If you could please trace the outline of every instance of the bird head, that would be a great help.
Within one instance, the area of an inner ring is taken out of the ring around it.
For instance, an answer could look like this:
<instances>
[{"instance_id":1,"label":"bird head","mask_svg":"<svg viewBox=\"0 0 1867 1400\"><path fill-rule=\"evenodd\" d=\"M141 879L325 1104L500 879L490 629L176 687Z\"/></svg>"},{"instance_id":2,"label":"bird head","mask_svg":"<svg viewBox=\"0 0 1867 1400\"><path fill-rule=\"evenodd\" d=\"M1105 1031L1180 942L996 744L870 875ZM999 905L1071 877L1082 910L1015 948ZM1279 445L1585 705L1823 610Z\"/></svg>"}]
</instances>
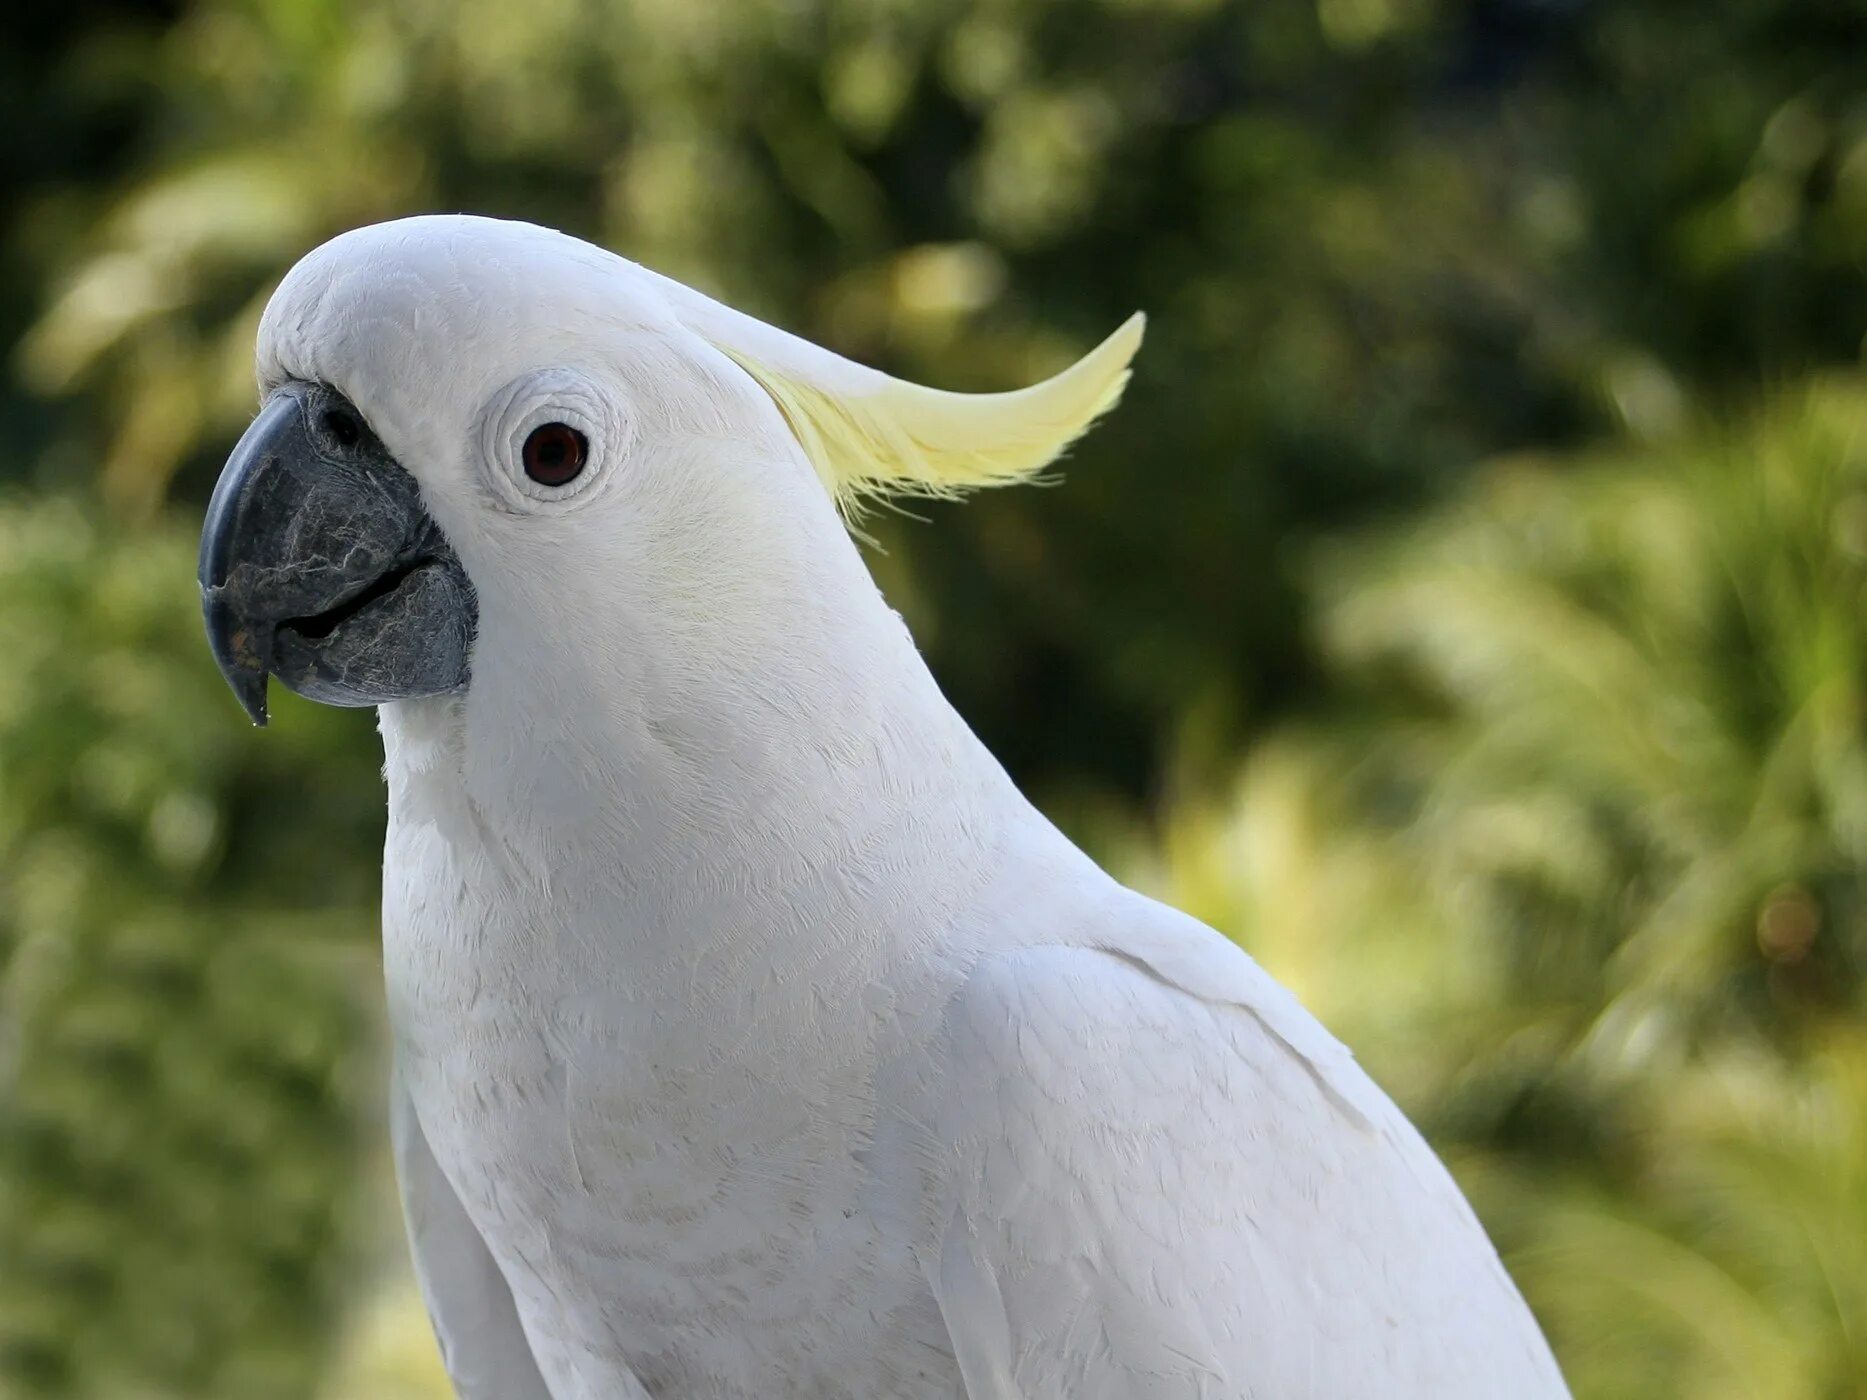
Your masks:
<instances>
[{"instance_id":1,"label":"bird head","mask_svg":"<svg viewBox=\"0 0 1867 1400\"><path fill-rule=\"evenodd\" d=\"M263 406L227 462L208 509L199 568L209 639L222 670L254 722L265 723L268 676L317 701L356 706L466 691L499 645L508 670L524 668L525 639L548 630L556 641L606 653L629 650L676 665L682 629L723 630L753 649L814 606L813 593L866 584L842 518L867 496L944 495L1029 478L1118 398L1142 330L1139 316L1058 377L1015 393L950 394L895 380L732 310L674 281L567 236L523 223L437 215L372 226L340 236L306 256L281 283L263 317L256 354Z\"/></svg>"}]
</instances>

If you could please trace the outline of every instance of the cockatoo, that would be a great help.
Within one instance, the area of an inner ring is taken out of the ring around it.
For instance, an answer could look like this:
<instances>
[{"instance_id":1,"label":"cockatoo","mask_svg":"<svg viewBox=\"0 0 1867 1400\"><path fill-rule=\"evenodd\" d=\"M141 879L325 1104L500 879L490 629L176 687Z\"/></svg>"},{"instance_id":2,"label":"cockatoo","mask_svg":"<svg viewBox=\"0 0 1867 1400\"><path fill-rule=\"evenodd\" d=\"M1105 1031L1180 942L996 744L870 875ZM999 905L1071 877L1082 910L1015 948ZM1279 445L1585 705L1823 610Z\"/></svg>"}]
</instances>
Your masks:
<instances>
[{"instance_id":1,"label":"cockatoo","mask_svg":"<svg viewBox=\"0 0 1867 1400\"><path fill-rule=\"evenodd\" d=\"M530 224L428 216L348 232L304 257L270 299L257 340L263 407L226 465L206 517L200 575L216 659L255 721L264 723L268 674L315 700L379 709L388 793L382 929L393 1052L392 1132L414 1261L452 1382L466 1400L834 1400L1136 1400L1140 1397L1546 1397L1565 1393L1549 1349L1473 1213L1430 1148L1342 1047L1238 947L1196 920L1119 885L1037 812L947 702L863 565L843 509L870 494L955 492L1028 478L1116 402L1143 331L1138 315L1057 377L1015 393L964 396L911 385L848 361L610 253Z\"/></svg>"}]
</instances>

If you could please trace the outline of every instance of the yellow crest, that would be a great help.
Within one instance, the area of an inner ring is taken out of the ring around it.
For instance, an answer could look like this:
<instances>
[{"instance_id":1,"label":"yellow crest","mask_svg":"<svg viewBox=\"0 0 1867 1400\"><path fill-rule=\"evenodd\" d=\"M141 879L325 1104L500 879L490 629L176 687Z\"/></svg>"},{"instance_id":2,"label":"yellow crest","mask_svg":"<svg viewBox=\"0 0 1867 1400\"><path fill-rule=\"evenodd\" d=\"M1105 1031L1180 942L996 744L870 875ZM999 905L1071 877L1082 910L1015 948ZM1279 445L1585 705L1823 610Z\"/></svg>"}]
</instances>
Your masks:
<instances>
[{"instance_id":1,"label":"yellow crest","mask_svg":"<svg viewBox=\"0 0 1867 1400\"><path fill-rule=\"evenodd\" d=\"M1001 393L967 394L942 391L876 374L874 384L844 388L824 387L722 346L773 398L824 483L845 513L852 513L866 498L891 496L954 497L974 489L1030 480L1118 402L1130 375L1129 365L1142 339L1145 319L1138 312L1091 352L1056 376L1021 390Z\"/></svg>"},{"instance_id":2,"label":"yellow crest","mask_svg":"<svg viewBox=\"0 0 1867 1400\"><path fill-rule=\"evenodd\" d=\"M724 306L667 279L661 279L684 323L737 362L774 400L822 481L845 514L854 513L865 499L890 496L953 497L975 489L1029 480L1055 459L1120 399L1146 324L1139 312L1071 367L1036 385L1010 392L970 394L941 391L892 378Z\"/></svg>"}]
</instances>

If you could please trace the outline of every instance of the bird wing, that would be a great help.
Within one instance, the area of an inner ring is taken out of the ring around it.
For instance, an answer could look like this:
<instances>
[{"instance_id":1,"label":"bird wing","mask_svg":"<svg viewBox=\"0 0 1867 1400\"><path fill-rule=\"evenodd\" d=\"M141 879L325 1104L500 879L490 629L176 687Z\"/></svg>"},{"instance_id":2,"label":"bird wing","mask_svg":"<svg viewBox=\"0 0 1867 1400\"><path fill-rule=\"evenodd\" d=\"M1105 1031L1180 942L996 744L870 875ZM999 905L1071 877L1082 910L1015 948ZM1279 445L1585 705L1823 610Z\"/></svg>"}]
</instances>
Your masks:
<instances>
[{"instance_id":1,"label":"bird wing","mask_svg":"<svg viewBox=\"0 0 1867 1400\"><path fill-rule=\"evenodd\" d=\"M945 1236L922 1262L945 1319L970 1400L1125 1400L1135 1397L1554 1397L1567 1393L1541 1335L1463 1197L1433 1153L1349 1054L1241 951L1197 922L1134 895L1128 933L1099 945L1031 947L986 958L948 1008L943 1064L927 1129L957 1168L942 1204Z\"/></svg>"},{"instance_id":2,"label":"bird wing","mask_svg":"<svg viewBox=\"0 0 1867 1400\"><path fill-rule=\"evenodd\" d=\"M444 1366L461 1400L553 1400L535 1361L506 1281L433 1155L399 1076L391 1091L391 1134L408 1235L416 1271L441 1351Z\"/></svg>"}]
</instances>

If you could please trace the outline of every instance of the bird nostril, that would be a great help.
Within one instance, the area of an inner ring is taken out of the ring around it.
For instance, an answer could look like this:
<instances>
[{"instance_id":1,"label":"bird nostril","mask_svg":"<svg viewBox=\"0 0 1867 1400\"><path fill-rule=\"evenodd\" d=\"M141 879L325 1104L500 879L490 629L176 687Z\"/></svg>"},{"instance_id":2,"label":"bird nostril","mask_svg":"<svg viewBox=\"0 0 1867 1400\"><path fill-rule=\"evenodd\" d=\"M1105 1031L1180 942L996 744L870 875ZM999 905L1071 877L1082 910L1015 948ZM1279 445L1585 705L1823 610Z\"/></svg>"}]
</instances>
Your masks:
<instances>
[{"instance_id":1,"label":"bird nostril","mask_svg":"<svg viewBox=\"0 0 1867 1400\"><path fill-rule=\"evenodd\" d=\"M324 412L321 419L322 425L339 446L347 448L355 446L363 437L363 427L355 415L344 410L332 408Z\"/></svg>"}]
</instances>

